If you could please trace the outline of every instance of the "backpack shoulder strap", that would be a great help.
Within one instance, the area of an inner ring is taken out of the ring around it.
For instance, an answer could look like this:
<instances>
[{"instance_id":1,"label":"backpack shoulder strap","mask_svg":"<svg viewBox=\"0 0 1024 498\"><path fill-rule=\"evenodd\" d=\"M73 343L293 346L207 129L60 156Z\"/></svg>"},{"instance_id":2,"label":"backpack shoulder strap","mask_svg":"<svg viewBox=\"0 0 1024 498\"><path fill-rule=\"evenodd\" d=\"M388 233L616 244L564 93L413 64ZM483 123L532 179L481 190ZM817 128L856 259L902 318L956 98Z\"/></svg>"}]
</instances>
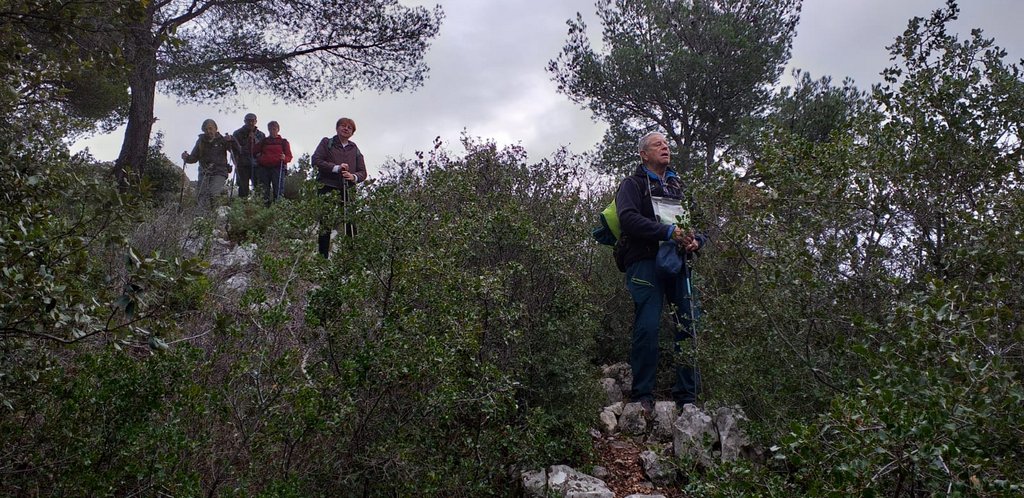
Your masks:
<instances>
[{"instance_id":1,"label":"backpack shoulder strap","mask_svg":"<svg viewBox=\"0 0 1024 498\"><path fill-rule=\"evenodd\" d=\"M626 178L631 181L640 191L641 197L641 201L645 196L645 195L649 197L651 194L649 188L645 189L642 185L639 184L639 180L634 175L630 175Z\"/></svg>"}]
</instances>

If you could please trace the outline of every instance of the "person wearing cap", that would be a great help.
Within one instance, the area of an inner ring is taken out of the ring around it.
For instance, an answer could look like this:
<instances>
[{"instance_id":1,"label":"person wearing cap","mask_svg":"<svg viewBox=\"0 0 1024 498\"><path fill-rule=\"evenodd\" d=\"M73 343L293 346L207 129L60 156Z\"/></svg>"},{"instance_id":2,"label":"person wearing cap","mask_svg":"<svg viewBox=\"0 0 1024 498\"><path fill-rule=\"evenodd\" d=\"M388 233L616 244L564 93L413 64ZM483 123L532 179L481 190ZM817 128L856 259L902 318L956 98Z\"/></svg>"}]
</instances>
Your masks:
<instances>
[{"instance_id":1,"label":"person wearing cap","mask_svg":"<svg viewBox=\"0 0 1024 498\"><path fill-rule=\"evenodd\" d=\"M244 125L233 132L233 136L238 146L238 153L236 157L236 171L238 182L238 194L240 198L248 198L251 183L255 187L255 181L254 173L257 166L254 150L255 146L267 136L257 128L257 118L255 114L249 113L244 116Z\"/></svg>"},{"instance_id":2,"label":"person wearing cap","mask_svg":"<svg viewBox=\"0 0 1024 498\"><path fill-rule=\"evenodd\" d=\"M350 140L356 129L355 123L351 118L343 117L336 122L336 135L330 138L324 137L312 155L311 162L317 171L317 180L321 185L317 195L338 195L344 205L349 202L348 189L366 180L367 176L364 157L356 144ZM332 228L328 222L321 224L321 231L318 237L318 250L323 257L327 258L330 250L330 237ZM345 219L345 235L354 236L355 228Z\"/></svg>"}]
</instances>

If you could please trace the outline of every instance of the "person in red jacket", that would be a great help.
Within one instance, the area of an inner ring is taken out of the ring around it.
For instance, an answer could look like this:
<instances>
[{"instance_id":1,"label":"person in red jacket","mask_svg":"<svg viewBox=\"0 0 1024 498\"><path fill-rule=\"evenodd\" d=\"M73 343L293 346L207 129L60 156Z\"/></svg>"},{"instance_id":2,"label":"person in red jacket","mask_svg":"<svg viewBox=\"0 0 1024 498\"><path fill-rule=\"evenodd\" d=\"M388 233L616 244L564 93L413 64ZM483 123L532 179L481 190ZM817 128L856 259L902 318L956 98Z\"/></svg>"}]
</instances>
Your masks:
<instances>
[{"instance_id":1,"label":"person in red jacket","mask_svg":"<svg viewBox=\"0 0 1024 498\"><path fill-rule=\"evenodd\" d=\"M256 172L257 188L262 192L265 203L268 206L280 196L283 189L284 174L288 163L293 159L289 142L280 135L280 124L275 121L269 121L268 126L269 136L263 139L253 147L253 154L257 161Z\"/></svg>"}]
</instances>

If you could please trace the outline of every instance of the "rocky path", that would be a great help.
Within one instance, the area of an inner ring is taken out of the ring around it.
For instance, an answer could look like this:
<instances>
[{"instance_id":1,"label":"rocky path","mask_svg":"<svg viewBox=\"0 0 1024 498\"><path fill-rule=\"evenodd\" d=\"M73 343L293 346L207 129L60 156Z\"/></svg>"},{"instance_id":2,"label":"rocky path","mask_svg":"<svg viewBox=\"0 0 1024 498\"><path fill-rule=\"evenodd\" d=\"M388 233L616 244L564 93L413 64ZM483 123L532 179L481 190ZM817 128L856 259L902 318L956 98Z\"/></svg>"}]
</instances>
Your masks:
<instances>
[{"instance_id":1,"label":"rocky path","mask_svg":"<svg viewBox=\"0 0 1024 498\"><path fill-rule=\"evenodd\" d=\"M595 439L595 451L598 456L599 462L598 466L606 470L605 474L596 476L603 480L616 497L624 497L634 495L659 495L669 498L679 498L685 496L677 487L659 487L652 484L645 474L642 466L640 454L643 450L639 447L629 438L620 438L616 436Z\"/></svg>"},{"instance_id":2,"label":"rocky path","mask_svg":"<svg viewBox=\"0 0 1024 498\"><path fill-rule=\"evenodd\" d=\"M763 452L753 447L741 427L747 419L739 407L721 407L707 412L690 403L680 409L671 401L656 402L652 412L646 414L639 403L624 402L624 386L630 386L628 365L619 364L602 368L604 375L600 382L606 393L608 404L600 413L598 427L590 430L598 460L589 475L564 465L555 465L522 473L522 487L526 496L536 497L593 498L675 498L686 496L682 489L694 469L712 467L723 461L732 461L740 458L763 461Z\"/></svg>"}]
</instances>

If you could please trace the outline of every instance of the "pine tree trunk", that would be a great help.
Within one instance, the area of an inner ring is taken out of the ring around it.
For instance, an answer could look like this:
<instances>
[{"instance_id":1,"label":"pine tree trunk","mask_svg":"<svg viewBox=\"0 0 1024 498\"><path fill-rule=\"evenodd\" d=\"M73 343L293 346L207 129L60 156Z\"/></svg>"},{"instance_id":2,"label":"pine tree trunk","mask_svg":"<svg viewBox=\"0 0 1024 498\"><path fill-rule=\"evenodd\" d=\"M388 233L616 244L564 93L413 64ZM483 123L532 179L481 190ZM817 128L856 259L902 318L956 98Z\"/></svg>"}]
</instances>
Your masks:
<instances>
[{"instance_id":1,"label":"pine tree trunk","mask_svg":"<svg viewBox=\"0 0 1024 498\"><path fill-rule=\"evenodd\" d=\"M124 192L129 184L138 184L144 173L152 127L156 120L154 116L155 91L157 80L157 50L160 43L151 30L155 7L149 6L148 14L131 32L127 39L128 44L125 48L125 56L132 68L128 80L131 98L124 140L118 157L115 162L114 171L120 189Z\"/></svg>"},{"instance_id":2,"label":"pine tree trunk","mask_svg":"<svg viewBox=\"0 0 1024 498\"><path fill-rule=\"evenodd\" d=\"M149 65L149 69L136 67L133 71L130 80L131 100L123 143L118 157L115 163L115 173L120 187L123 191L129 183L137 184L144 172L145 164L152 127L155 121L154 116L154 109L156 78L154 68Z\"/></svg>"}]
</instances>

